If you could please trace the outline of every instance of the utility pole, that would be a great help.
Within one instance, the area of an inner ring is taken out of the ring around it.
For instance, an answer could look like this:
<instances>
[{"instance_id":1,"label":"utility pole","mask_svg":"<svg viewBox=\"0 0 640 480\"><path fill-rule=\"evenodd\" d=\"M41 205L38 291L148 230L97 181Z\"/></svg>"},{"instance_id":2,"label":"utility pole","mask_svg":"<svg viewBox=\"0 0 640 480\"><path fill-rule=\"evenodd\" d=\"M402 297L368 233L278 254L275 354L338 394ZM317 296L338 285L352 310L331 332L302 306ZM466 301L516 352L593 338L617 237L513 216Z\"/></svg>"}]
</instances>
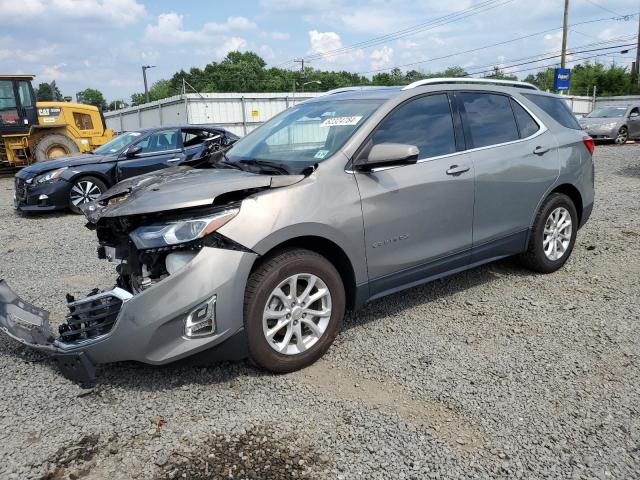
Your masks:
<instances>
[{"instance_id":1,"label":"utility pole","mask_svg":"<svg viewBox=\"0 0 640 480\"><path fill-rule=\"evenodd\" d=\"M635 68L635 79L637 84L640 85L640 14L639 17L638 33L637 44L636 53Z\"/></svg>"},{"instance_id":2,"label":"utility pole","mask_svg":"<svg viewBox=\"0 0 640 480\"><path fill-rule=\"evenodd\" d=\"M147 80L146 74L146 70L150 68L154 68L156 66L147 65L143 65L142 68L143 77L145 93L146 103L149 103L150 100L149 95Z\"/></svg>"},{"instance_id":3,"label":"utility pole","mask_svg":"<svg viewBox=\"0 0 640 480\"><path fill-rule=\"evenodd\" d=\"M304 58L300 58L298 59L294 59L294 63L299 63L300 65L300 71L301 75L304 75L304 65L305 61Z\"/></svg>"},{"instance_id":4,"label":"utility pole","mask_svg":"<svg viewBox=\"0 0 640 480\"><path fill-rule=\"evenodd\" d=\"M563 70L566 66L566 52L567 42L568 24L568 20L569 0L565 0L564 3L563 28L562 40L561 61L561 67Z\"/></svg>"}]
</instances>

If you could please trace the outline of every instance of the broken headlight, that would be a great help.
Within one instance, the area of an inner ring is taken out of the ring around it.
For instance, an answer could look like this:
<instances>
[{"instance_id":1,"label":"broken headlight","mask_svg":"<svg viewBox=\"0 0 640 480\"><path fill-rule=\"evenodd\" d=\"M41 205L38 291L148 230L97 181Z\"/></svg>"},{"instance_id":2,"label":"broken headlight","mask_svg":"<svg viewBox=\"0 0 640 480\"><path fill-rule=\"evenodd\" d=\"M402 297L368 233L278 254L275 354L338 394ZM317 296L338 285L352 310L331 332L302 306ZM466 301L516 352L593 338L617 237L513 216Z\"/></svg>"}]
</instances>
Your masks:
<instances>
[{"instance_id":1,"label":"broken headlight","mask_svg":"<svg viewBox=\"0 0 640 480\"><path fill-rule=\"evenodd\" d=\"M190 242L201 238L215 231L224 225L236 216L239 211L238 207L221 211L204 217L180 220L162 223L141 226L132 231L130 236L136 247L141 250L164 247L174 245Z\"/></svg>"}]
</instances>

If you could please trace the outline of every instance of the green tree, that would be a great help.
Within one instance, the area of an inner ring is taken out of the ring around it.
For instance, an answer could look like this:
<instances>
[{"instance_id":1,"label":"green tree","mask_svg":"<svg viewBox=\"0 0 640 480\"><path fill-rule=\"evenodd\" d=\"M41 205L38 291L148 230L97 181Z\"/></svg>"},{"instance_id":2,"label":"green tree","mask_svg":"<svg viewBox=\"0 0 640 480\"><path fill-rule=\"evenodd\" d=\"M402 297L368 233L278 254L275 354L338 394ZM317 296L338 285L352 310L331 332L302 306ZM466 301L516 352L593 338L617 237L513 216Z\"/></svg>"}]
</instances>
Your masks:
<instances>
[{"instance_id":1,"label":"green tree","mask_svg":"<svg viewBox=\"0 0 640 480\"><path fill-rule=\"evenodd\" d=\"M102 93L96 89L89 88L77 93L77 99L79 103L83 103L93 105L105 109L107 108L107 103Z\"/></svg>"},{"instance_id":2,"label":"green tree","mask_svg":"<svg viewBox=\"0 0 640 480\"><path fill-rule=\"evenodd\" d=\"M492 72L484 77L485 78L491 79L512 80L518 80L517 76L505 74L503 70L496 66L494 66Z\"/></svg>"},{"instance_id":3,"label":"green tree","mask_svg":"<svg viewBox=\"0 0 640 480\"><path fill-rule=\"evenodd\" d=\"M47 82L40 83L36 89L36 97L38 101L63 101L63 96L60 91L56 84L55 80L50 83L45 83Z\"/></svg>"},{"instance_id":4,"label":"green tree","mask_svg":"<svg viewBox=\"0 0 640 480\"><path fill-rule=\"evenodd\" d=\"M117 99L119 100L114 100L110 102L108 106L108 110L112 111L115 110L128 107L130 105L122 99Z\"/></svg>"}]
</instances>

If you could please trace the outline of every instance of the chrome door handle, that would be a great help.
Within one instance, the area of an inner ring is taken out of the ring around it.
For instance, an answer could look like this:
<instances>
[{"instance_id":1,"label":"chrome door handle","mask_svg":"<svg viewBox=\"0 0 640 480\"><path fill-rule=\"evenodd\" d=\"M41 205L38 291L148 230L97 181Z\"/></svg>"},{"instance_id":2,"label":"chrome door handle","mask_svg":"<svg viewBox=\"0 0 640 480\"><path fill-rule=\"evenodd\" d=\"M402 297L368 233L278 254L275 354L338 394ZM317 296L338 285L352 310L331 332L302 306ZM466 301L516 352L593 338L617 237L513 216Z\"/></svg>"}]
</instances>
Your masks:
<instances>
[{"instance_id":1,"label":"chrome door handle","mask_svg":"<svg viewBox=\"0 0 640 480\"><path fill-rule=\"evenodd\" d=\"M534 149L533 153L537 155L542 155L548 152L551 149L548 147L538 146Z\"/></svg>"},{"instance_id":2,"label":"chrome door handle","mask_svg":"<svg viewBox=\"0 0 640 480\"><path fill-rule=\"evenodd\" d=\"M179 157L175 157L177 158L173 158L166 161L169 163L174 163L179 161L182 159Z\"/></svg>"},{"instance_id":3,"label":"chrome door handle","mask_svg":"<svg viewBox=\"0 0 640 480\"><path fill-rule=\"evenodd\" d=\"M447 175L457 175L461 174L470 170L470 166L460 165L462 166L456 165L452 165L446 172Z\"/></svg>"}]
</instances>

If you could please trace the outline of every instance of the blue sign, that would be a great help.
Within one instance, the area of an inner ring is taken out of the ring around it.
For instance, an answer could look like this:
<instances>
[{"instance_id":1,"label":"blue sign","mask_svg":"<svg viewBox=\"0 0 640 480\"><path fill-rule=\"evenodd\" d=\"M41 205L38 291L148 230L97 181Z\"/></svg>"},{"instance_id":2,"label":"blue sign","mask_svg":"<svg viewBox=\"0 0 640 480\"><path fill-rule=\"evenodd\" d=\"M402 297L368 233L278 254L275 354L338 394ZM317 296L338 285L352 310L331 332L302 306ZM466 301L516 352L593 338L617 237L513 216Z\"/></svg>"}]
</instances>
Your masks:
<instances>
[{"instance_id":1,"label":"blue sign","mask_svg":"<svg viewBox=\"0 0 640 480\"><path fill-rule=\"evenodd\" d=\"M553 85L555 90L568 90L570 85L570 69L556 68L554 70L554 80Z\"/></svg>"}]
</instances>

